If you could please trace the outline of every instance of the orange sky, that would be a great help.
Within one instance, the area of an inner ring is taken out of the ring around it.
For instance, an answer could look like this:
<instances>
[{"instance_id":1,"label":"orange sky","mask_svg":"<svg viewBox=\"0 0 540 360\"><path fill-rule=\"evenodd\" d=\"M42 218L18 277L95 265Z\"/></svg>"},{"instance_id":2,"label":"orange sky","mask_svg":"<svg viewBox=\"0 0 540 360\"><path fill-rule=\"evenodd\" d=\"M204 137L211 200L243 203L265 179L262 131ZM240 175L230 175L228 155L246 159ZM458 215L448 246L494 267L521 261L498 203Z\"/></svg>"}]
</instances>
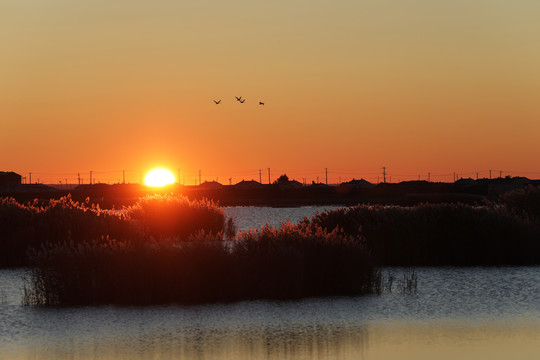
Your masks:
<instances>
[{"instance_id":1,"label":"orange sky","mask_svg":"<svg viewBox=\"0 0 540 360\"><path fill-rule=\"evenodd\" d=\"M124 168L130 181L138 181L141 173L159 165L172 169L189 185L197 181L199 168L204 180L257 179L261 168L266 182L269 167L273 178L284 172L301 181L323 180L325 167L329 169L329 182L362 177L375 180L383 165L396 181L433 175L432 180L452 180L453 173L486 176L489 169L540 178L540 148L537 144L540 131L540 3L532 0L433 0L243 1L111 1L23 0L2 5L0 28L0 170L15 171L46 182L75 181L79 171L86 180L91 169L102 182L120 181ZM244 104L237 103L234 96L247 98ZM218 106L211 99L223 99Z\"/></svg>"}]
</instances>

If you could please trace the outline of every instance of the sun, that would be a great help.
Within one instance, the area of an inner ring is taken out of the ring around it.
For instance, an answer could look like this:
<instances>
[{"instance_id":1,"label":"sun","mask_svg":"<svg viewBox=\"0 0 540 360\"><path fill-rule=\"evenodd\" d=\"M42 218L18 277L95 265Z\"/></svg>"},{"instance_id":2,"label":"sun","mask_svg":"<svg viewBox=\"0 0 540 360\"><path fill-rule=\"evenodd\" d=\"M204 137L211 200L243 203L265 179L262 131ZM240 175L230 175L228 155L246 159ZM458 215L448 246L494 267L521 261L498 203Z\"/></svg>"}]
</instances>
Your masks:
<instances>
[{"instance_id":1,"label":"sun","mask_svg":"<svg viewBox=\"0 0 540 360\"><path fill-rule=\"evenodd\" d=\"M175 177L170 171L165 169L160 168L156 169L150 171L145 177L145 185L155 187L159 187L175 183Z\"/></svg>"}]
</instances>

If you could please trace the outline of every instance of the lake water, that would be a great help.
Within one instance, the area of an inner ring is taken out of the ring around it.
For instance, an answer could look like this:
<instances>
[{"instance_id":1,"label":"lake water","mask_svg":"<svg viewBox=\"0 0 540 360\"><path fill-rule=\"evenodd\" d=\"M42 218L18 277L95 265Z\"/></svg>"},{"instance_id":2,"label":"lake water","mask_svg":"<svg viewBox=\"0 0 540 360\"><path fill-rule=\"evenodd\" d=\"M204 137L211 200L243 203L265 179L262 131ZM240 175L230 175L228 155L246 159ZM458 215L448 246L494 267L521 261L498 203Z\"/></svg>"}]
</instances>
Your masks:
<instances>
[{"instance_id":1,"label":"lake water","mask_svg":"<svg viewBox=\"0 0 540 360\"><path fill-rule=\"evenodd\" d=\"M232 218L237 225L239 230L245 231L251 229L259 228L267 223L270 226L280 227L281 223L288 220L293 223L297 223L305 217L310 218L319 212L341 208L340 206L334 206L330 205L322 207L321 206L285 207L276 208L268 207L254 207L250 206L228 207L224 207L226 216Z\"/></svg>"},{"instance_id":2,"label":"lake water","mask_svg":"<svg viewBox=\"0 0 540 360\"><path fill-rule=\"evenodd\" d=\"M117 307L113 306L62 308L26 307L21 305L24 269L0 270L0 359L343 359L540 359L540 267L479 268L417 268L418 288L415 294L404 294L395 288L392 292L360 297L313 298L297 301L262 301L194 306ZM287 209L249 208L226 208L227 214L235 214L240 228L261 226L267 221L276 225L290 216L294 221L313 214L317 207ZM404 270L387 268L384 273L393 273L399 278ZM263 214L279 214L273 219Z\"/></svg>"}]
</instances>

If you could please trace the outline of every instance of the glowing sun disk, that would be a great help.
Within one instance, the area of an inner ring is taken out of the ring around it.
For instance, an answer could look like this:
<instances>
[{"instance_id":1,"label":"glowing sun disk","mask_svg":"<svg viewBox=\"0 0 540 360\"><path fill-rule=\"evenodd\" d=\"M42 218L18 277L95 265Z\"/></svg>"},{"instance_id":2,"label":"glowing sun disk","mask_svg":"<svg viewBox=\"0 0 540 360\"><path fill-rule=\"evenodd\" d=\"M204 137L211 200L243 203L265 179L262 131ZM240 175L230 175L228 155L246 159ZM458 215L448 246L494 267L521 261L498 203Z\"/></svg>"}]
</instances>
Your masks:
<instances>
[{"instance_id":1,"label":"glowing sun disk","mask_svg":"<svg viewBox=\"0 0 540 360\"><path fill-rule=\"evenodd\" d=\"M167 185L171 184L175 182L175 178L173 174L169 171L165 169L154 169L149 172L145 177L144 181L147 186L151 186L158 187Z\"/></svg>"}]
</instances>

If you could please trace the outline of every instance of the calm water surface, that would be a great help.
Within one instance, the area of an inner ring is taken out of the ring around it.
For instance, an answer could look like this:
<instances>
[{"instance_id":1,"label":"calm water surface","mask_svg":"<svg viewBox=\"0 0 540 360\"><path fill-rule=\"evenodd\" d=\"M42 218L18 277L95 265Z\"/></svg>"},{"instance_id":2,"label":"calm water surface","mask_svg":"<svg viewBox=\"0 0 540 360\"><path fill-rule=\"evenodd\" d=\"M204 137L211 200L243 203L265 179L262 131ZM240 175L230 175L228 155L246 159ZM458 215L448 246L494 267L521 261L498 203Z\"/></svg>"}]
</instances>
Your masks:
<instances>
[{"instance_id":1,"label":"calm water surface","mask_svg":"<svg viewBox=\"0 0 540 360\"><path fill-rule=\"evenodd\" d=\"M0 270L0 359L386 359L540 359L540 267L505 267L501 268L418 268L418 291L414 294L401 294L396 286L392 292L362 297L313 298L289 302L262 301L186 307L173 305L145 307L117 307L113 306L62 308L25 307L21 305L24 269ZM226 213L246 214L255 219L266 210L249 208L228 209ZM245 221L247 228L261 226L266 220L278 226L282 219L264 219L262 223ZM401 276L403 270L390 268L383 271ZM300 212L302 207L285 211Z\"/></svg>"},{"instance_id":2,"label":"calm water surface","mask_svg":"<svg viewBox=\"0 0 540 360\"><path fill-rule=\"evenodd\" d=\"M231 217L235 222L240 230L245 231L252 229L259 228L267 223L271 226L280 227L282 222L289 220L292 223L297 223L305 217L311 218L313 216L318 212L340 208L340 206L333 206L307 206L287 208L257 207L250 206L228 207L224 207L225 211L227 217Z\"/></svg>"}]
</instances>

